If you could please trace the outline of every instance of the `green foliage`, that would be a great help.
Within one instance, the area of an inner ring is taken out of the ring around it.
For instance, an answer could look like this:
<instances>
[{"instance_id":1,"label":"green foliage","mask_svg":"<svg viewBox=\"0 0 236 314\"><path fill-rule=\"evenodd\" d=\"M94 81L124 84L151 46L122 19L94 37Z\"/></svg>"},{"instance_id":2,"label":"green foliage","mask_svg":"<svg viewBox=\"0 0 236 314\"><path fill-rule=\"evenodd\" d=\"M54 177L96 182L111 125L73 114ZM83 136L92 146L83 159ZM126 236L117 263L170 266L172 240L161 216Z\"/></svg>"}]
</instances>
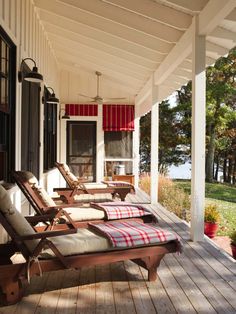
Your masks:
<instances>
[{"instance_id":1,"label":"green foliage","mask_svg":"<svg viewBox=\"0 0 236 314\"><path fill-rule=\"evenodd\" d=\"M217 60L214 66L208 67L206 71L206 180L212 182L214 178L214 163L217 164L219 169L224 171L224 180L230 182L230 176L233 176L234 183L236 184L236 171L232 168L236 169L236 47L230 51L227 57L223 57ZM168 166L173 165L177 166L190 159L191 132L192 90L192 85L190 81L188 84L181 87L176 96L177 104L171 107L169 101L164 101L160 104L159 117L160 128L159 151L159 171L165 173ZM141 118L140 125L141 127L140 148L141 171L150 171L151 122L151 113L149 113ZM231 164L227 168L225 164Z\"/></svg>"},{"instance_id":2,"label":"green foliage","mask_svg":"<svg viewBox=\"0 0 236 314\"><path fill-rule=\"evenodd\" d=\"M209 198L219 200L223 200L228 202L232 202L236 203L236 189L235 187L228 184L216 183L206 183L205 190L206 198ZM180 187L184 189L186 193L191 194L191 184L190 180L175 180L176 184Z\"/></svg>"},{"instance_id":3,"label":"green foliage","mask_svg":"<svg viewBox=\"0 0 236 314\"><path fill-rule=\"evenodd\" d=\"M204 221L207 222L214 223L218 223L220 220L220 215L218 210L217 209L217 205L215 204L210 204L206 206L205 205L205 210Z\"/></svg>"},{"instance_id":4,"label":"green foliage","mask_svg":"<svg viewBox=\"0 0 236 314\"><path fill-rule=\"evenodd\" d=\"M214 183L206 183L206 205L211 204L216 204L221 217L219 224L219 228L217 234L223 236L228 236L235 230L236 222L236 188L233 186L228 184ZM191 195L191 184L189 180L177 180L173 181L178 185L176 186L183 188L187 194Z\"/></svg>"},{"instance_id":5,"label":"green foliage","mask_svg":"<svg viewBox=\"0 0 236 314\"><path fill-rule=\"evenodd\" d=\"M159 129L161 130L159 136L159 169L160 173L166 173L167 167L172 164L177 165L184 163L188 157L188 151L186 154L186 147L182 146L186 144L186 141L183 135L182 128L180 123L180 119L177 112L175 107L171 107L169 101L163 101L159 107ZM151 114L150 112L144 116L140 120L140 165L141 171L150 172L150 158L151 136Z\"/></svg>"},{"instance_id":6,"label":"green foliage","mask_svg":"<svg viewBox=\"0 0 236 314\"><path fill-rule=\"evenodd\" d=\"M230 234L231 244L236 246L236 230L234 231Z\"/></svg>"}]
</instances>

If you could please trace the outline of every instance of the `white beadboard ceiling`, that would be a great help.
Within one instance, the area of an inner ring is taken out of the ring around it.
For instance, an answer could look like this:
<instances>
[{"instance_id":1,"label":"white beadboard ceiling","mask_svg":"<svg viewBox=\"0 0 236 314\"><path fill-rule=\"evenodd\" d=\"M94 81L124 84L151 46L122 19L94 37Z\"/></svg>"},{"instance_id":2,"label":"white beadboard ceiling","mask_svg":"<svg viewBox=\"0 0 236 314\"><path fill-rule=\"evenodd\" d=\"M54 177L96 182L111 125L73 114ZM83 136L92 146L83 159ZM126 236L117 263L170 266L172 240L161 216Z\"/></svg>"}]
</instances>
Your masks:
<instances>
[{"instance_id":1,"label":"white beadboard ceiling","mask_svg":"<svg viewBox=\"0 0 236 314\"><path fill-rule=\"evenodd\" d=\"M199 14L199 33L206 36L206 65L212 64L221 56L227 54L228 50L236 45L236 0L49 0L34 0L38 13L55 53L58 64L62 70L86 79L86 82L78 86L78 93L88 94L92 96L96 96L96 80L94 72L98 71L102 72L101 93L103 97L127 97L131 103L136 95L136 102L141 104L145 99L152 75L154 74L156 84L160 85L163 99L191 79L191 53L192 19ZM92 78L87 85L88 75ZM80 99L86 102L90 99Z\"/></svg>"}]
</instances>

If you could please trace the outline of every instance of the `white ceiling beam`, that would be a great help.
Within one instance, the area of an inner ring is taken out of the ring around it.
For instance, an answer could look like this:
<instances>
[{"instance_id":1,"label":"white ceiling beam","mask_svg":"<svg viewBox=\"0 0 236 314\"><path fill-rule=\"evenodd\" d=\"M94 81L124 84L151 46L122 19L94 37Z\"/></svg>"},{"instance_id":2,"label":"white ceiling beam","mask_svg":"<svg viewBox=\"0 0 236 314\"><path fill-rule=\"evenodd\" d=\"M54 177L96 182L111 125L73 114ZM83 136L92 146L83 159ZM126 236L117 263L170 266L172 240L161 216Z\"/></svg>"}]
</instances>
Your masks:
<instances>
[{"instance_id":1,"label":"white ceiling beam","mask_svg":"<svg viewBox=\"0 0 236 314\"><path fill-rule=\"evenodd\" d=\"M114 65L108 64L104 61L98 60L94 58L83 56L85 55L76 56L72 55L70 56L66 53L62 52L58 52L58 59L63 60L65 60L69 62L73 65L81 65L88 66L90 69L92 65L94 71L98 71L106 73L108 71L114 75L120 74L124 79L124 81L132 80L133 82L136 86L140 86L143 82L143 78L137 77L128 71L121 71L124 70L119 68L121 67L117 67Z\"/></svg>"},{"instance_id":2,"label":"white ceiling beam","mask_svg":"<svg viewBox=\"0 0 236 314\"><path fill-rule=\"evenodd\" d=\"M230 14L226 16L226 18L224 19L235 22L236 20L236 8L233 10L232 10Z\"/></svg>"},{"instance_id":3,"label":"white ceiling beam","mask_svg":"<svg viewBox=\"0 0 236 314\"><path fill-rule=\"evenodd\" d=\"M135 0L135 4L133 1L121 0L101 0L104 2L108 3L117 7L122 8L131 12L162 23L181 30L186 30L190 26L192 19L189 15L185 13L163 5L163 4L156 3L149 0Z\"/></svg>"},{"instance_id":4,"label":"white ceiling beam","mask_svg":"<svg viewBox=\"0 0 236 314\"><path fill-rule=\"evenodd\" d=\"M134 43L127 42L127 41L120 38L117 38L109 34L101 32L90 27L61 18L63 17L54 16L51 14L49 14L45 11L41 11L40 17L43 21L47 32L48 25L50 25L49 31L50 33L52 27L57 28L61 30L66 29L67 34L70 34L70 38L75 37L75 39L81 39L76 36L82 36L88 40L94 40L110 47L114 47L119 50L124 51L128 53L132 56L137 56L151 62L159 62L164 60L165 56L162 52L154 51L142 46L137 45ZM51 24L56 17L57 24ZM48 17L45 19L45 15Z\"/></svg>"},{"instance_id":5,"label":"white ceiling beam","mask_svg":"<svg viewBox=\"0 0 236 314\"><path fill-rule=\"evenodd\" d=\"M236 33L228 30L224 28L220 27L216 27L210 34L208 37L210 36L211 37L219 38L224 40L225 39L233 41L235 44L236 40ZM236 18L235 16L235 20L236 22Z\"/></svg>"},{"instance_id":6,"label":"white ceiling beam","mask_svg":"<svg viewBox=\"0 0 236 314\"><path fill-rule=\"evenodd\" d=\"M236 5L236 1L234 0L210 0L207 4L204 9L199 15L199 35L209 35L218 25L225 17L229 15Z\"/></svg>"},{"instance_id":7,"label":"white ceiling beam","mask_svg":"<svg viewBox=\"0 0 236 314\"><path fill-rule=\"evenodd\" d=\"M172 80L177 83L183 85L185 85L188 81L185 80L187 79L183 79L183 78L173 74L172 73L169 77L169 80L173 81Z\"/></svg>"},{"instance_id":8,"label":"white ceiling beam","mask_svg":"<svg viewBox=\"0 0 236 314\"><path fill-rule=\"evenodd\" d=\"M216 59L206 56L206 64L207 66L212 65L215 63Z\"/></svg>"},{"instance_id":9,"label":"white ceiling beam","mask_svg":"<svg viewBox=\"0 0 236 314\"><path fill-rule=\"evenodd\" d=\"M182 70L182 69L177 68L177 70L176 68L173 72L174 75L178 75L178 76L183 78L187 80L186 81L192 80L191 79L192 77L191 72Z\"/></svg>"},{"instance_id":10,"label":"white ceiling beam","mask_svg":"<svg viewBox=\"0 0 236 314\"><path fill-rule=\"evenodd\" d=\"M206 51L217 53L220 56L225 55L227 54L229 50L223 47L216 44L212 43L208 40L207 42L206 40Z\"/></svg>"},{"instance_id":11,"label":"white ceiling beam","mask_svg":"<svg viewBox=\"0 0 236 314\"><path fill-rule=\"evenodd\" d=\"M154 76L155 84L158 85L165 81L165 80L185 58L187 58L191 51L191 41L193 29L192 24L190 27L184 34L180 40L161 64L155 72Z\"/></svg>"},{"instance_id":12,"label":"white ceiling beam","mask_svg":"<svg viewBox=\"0 0 236 314\"><path fill-rule=\"evenodd\" d=\"M140 15L134 14L132 12L116 7L114 10L114 6L109 5L99 0L89 0L91 1L83 0L59 0L59 2L69 5L74 9L75 8L85 12L91 16L91 13L95 17L99 16L99 19L104 19L109 21L113 24L116 23L120 25L120 26L124 26L134 30L160 39L171 43L175 43L182 36L182 31L176 29L169 26L163 24L157 21L152 20Z\"/></svg>"},{"instance_id":13,"label":"white ceiling beam","mask_svg":"<svg viewBox=\"0 0 236 314\"><path fill-rule=\"evenodd\" d=\"M124 51L128 53L132 56L137 56L151 62L158 62L163 61L166 55L160 46L159 51L155 51L147 48L143 46L138 45L134 43L131 43L121 38L116 37L80 23L74 22L60 16L57 16L52 13L47 12L43 10L40 10L40 18L43 22L47 31L49 24L50 26L49 31L50 33L52 27L62 30L66 30L67 34L72 38L72 36L79 40L81 35L88 40L93 40L109 47L113 47L119 50ZM56 20L56 24L52 21Z\"/></svg>"},{"instance_id":14,"label":"white ceiling beam","mask_svg":"<svg viewBox=\"0 0 236 314\"><path fill-rule=\"evenodd\" d=\"M151 78L147 81L142 89L142 91L138 93L138 94L135 98L135 104L139 106L145 102L145 100L151 96L152 84L152 77L149 77Z\"/></svg>"},{"instance_id":15,"label":"white ceiling beam","mask_svg":"<svg viewBox=\"0 0 236 314\"><path fill-rule=\"evenodd\" d=\"M155 84L160 85L179 65L190 53L192 49L192 43L193 27L192 24L162 63L155 72ZM206 35L213 30L212 27L216 27L224 17L228 15L235 5L235 0L224 0L226 1L218 0L209 0L209 1L199 15L199 21L201 21L199 28L200 33ZM207 43L207 49L212 49L214 44L210 43ZM220 52L225 48L215 45L215 48ZM216 12L215 5L220 12Z\"/></svg>"},{"instance_id":16,"label":"white ceiling beam","mask_svg":"<svg viewBox=\"0 0 236 314\"><path fill-rule=\"evenodd\" d=\"M103 85L110 86L114 88L116 88L125 92L132 96L134 95L136 91L136 87L132 86L134 85L129 85L129 83L124 84L124 81L119 76L115 78L114 76L106 76L107 78L105 83L103 79ZM65 70L67 71L81 76L81 73L92 74L90 75L95 75L93 67L89 68L90 67L83 67L82 65L79 67L75 67L71 65L64 62L63 63L61 67L61 70ZM78 93L81 92L81 91L78 87ZM96 94L96 85L94 93ZM105 77L105 76L102 72L102 76Z\"/></svg>"},{"instance_id":17,"label":"white ceiling beam","mask_svg":"<svg viewBox=\"0 0 236 314\"><path fill-rule=\"evenodd\" d=\"M82 35L68 31L63 28L48 23L44 23L45 27L49 37L50 37L51 34L55 36L60 37L62 42L63 42L65 38L69 39L75 43L80 43L84 45L85 46L99 50L109 54L113 56L118 56L118 57L130 62L138 64L143 67L152 71L156 68L158 63L163 60L163 56L159 62L153 62L149 60L138 55L135 55L121 49L105 44L97 40L92 39Z\"/></svg>"},{"instance_id":18,"label":"white ceiling beam","mask_svg":"<svg viewBox=\"0 0 236 314\"><path fill-rule=\"evenodd\" d=\"M68 53L69 55L72 51L74 55L75 54L79 55L84 54L98 59L99 60L106 60L106 62L114 63L115 64L128 69L134 72L135 73L146 76L146 75L150 74L151 70L148 69L132 62L127 61L118 57L119 56L113 56L97 49L92 48L82 44L81 43L72 41L67 39L61 40L60 36L50 34L49 37L52 43L52 45L55 51L59 49Z\"/></svg>"},{"instance_id":19,"label":"white ceiling beam","mask_svg":"<svg viewBox=\"0 0 236 314\"><path fill-rule=\"evenodd\" d=\"M177 83L171 82L162 82L164 83L160 86L165 87L167 87L171 89L172 90L177 90L182 87L181 86L181 85Z\"/></svg>"},{"instance_id":20,"label":"white ceiling beam","mask_svg":"<svg viewBox=\"0 0 236 314\"><path fill-rule=\"evenodd\" d=\"M63 57L64 59L71 60L75 65L80 64L85 61L108 69L108 68L115 72L121 73L123 74L129 79L135 80L141 84L143 80L147 79L148 75L144 76L145 75L139 75L136 73L126 68L124 68L118 65L100 59L89 55L84 55L83 53L79 53L75 54L72 52L70 56L67 52L60 50L62 51L58 51L58 58ZM93 70L96 71L96 65Z\"/></svg>"},{"instance_id":21,"label":"white ceiling beam","mask_svg":"<svg viewBox=\"0 0 236 314\"><path fill-rule=\"evenodd\" d=\"M175 6L177 8L186 10L194 12L199 12L203 9L206 4L208 0L192 0L194 1L186 0L166 0L165 2Z\"/></svg>"},{"instance_id":22,"label":"white ceiling beam","mask_svg":"<svg viewBox=\"0 0 236 314\"><path fill-rule=\"evenodd\" d=\"M168 52L174 44L170 42L164 41L147 33L142 32L104 18L94 14L90 14L78 8L74 7L70 7L61 2L57 2L54 0L35 0L36 4L39 8L47 11L54 14L56 20L56 16L61 16L69 20L92 27L94 31L99 30L105 33L110 34L118 38L121 38L131 43L135 43L158 52L160 48ZM164 32L162 36L164 37Z\"/></svg>"}]
</instances>

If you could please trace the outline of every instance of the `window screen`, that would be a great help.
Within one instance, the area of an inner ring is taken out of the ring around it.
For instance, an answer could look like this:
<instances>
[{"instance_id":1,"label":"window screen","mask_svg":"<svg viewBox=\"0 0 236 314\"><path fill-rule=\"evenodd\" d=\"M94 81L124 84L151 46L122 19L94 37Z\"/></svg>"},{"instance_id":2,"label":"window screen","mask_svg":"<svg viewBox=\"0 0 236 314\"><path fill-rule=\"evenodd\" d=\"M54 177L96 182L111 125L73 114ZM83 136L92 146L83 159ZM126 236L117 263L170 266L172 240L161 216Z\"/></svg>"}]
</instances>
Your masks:
<instances>
[{"instance_id":1,"label":"window screen","mask_svg":"<svg viewBox=\"0 0 236 314\"><path fill-rule=\"evenodd\" d=\"M104 133L105 150L105 154L106 158L132 158L133 151L132 150L132 143L133 133L129 131L108 131Z\"/></svg>"}]
</instances>

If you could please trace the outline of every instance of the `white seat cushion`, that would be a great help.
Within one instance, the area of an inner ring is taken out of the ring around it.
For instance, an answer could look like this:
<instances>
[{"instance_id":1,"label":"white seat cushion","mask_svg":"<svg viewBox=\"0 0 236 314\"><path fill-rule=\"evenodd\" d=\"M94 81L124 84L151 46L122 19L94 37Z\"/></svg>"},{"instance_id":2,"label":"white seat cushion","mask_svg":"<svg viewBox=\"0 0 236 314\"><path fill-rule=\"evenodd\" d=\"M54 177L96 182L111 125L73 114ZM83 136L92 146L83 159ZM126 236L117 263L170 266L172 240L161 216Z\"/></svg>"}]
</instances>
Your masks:
<instances>
[{"instance_id":1,"label":"white seat cushion","mask_svg":"<svg viewBox=\"0 0 236 314\"><path fill-rule=\"evenodd\" d=\"M35 231L21 213L20 214L12 203L7 191L0 185L0 210L7 220L8 222L18 235L22 236L26 235L35 234ZM24 241L28 249L29 249L31 253L36 247L39 242L39 240L35 239L34 240L30 240Z\"/></svg>"},{"instance_id":2,"label":"white seat cushion","mask_svg":"<svg viewBox=\"0 0 236 314\"><path fill-rule=\"evenodd\" d=\"M102 251L111 250L112 248L109 242L105 237L98 235L93 232L86 229L77 229L77 233L55 237L50 238L50 239L61 253L64 256L74 255L79 254L93 252L98 252ZM46 249L39 255L43 258L50 258L55 256L53 252L49 249Z\"/></svg>"},{"instance_id":3,"label":"white seat cushion","mask_svg":"<svg viewBox=\"0 0 236 314\"><path fill-rule=\"evenodd\" d=\"M33 188L35 192L38 196L42 202L46 207L51 207L56 206L56 204L53 200L49 195L45 189L41 187L34 186Z\"/></svg>"},{"instance_id":4,"label":"white seat cushion","mask_svg":"<svg viewBox=\"0 0 236 314\"><path fill-rule=\"evenodd\" d=\"M74 198L75 202L79 202L83 203L84 202L107 202L112 201L112 195L108 193L104 193L100 194L85 194L75 195Z\"/></svg>"},{"instance_id":5,"label":"white seat cushion","mask_svg":"<svg viewBox=\"0 0 236 314\"><path fill-rule=\"evenodd\" d=\"M93 220L100 219L104 219L105 215L104 211L89 207L85 207L77 208L72 207L70 208L65 208L65 211L69 213L72 220L77 221ZM67 222L67 219L66 220Z\"/></svg>"},{"instance_id":6,"label":"white seat cushion","mask_svg":"<svg viewBox=\"0 0 236 314\"><path fill-rule=\"evenodd\" d=\"M83 183L83 185L84 185L86 189L105 189L107 188L107 184L105 184L97 182L92 182L88 183Z\"/></svg>"}]
</instances>

